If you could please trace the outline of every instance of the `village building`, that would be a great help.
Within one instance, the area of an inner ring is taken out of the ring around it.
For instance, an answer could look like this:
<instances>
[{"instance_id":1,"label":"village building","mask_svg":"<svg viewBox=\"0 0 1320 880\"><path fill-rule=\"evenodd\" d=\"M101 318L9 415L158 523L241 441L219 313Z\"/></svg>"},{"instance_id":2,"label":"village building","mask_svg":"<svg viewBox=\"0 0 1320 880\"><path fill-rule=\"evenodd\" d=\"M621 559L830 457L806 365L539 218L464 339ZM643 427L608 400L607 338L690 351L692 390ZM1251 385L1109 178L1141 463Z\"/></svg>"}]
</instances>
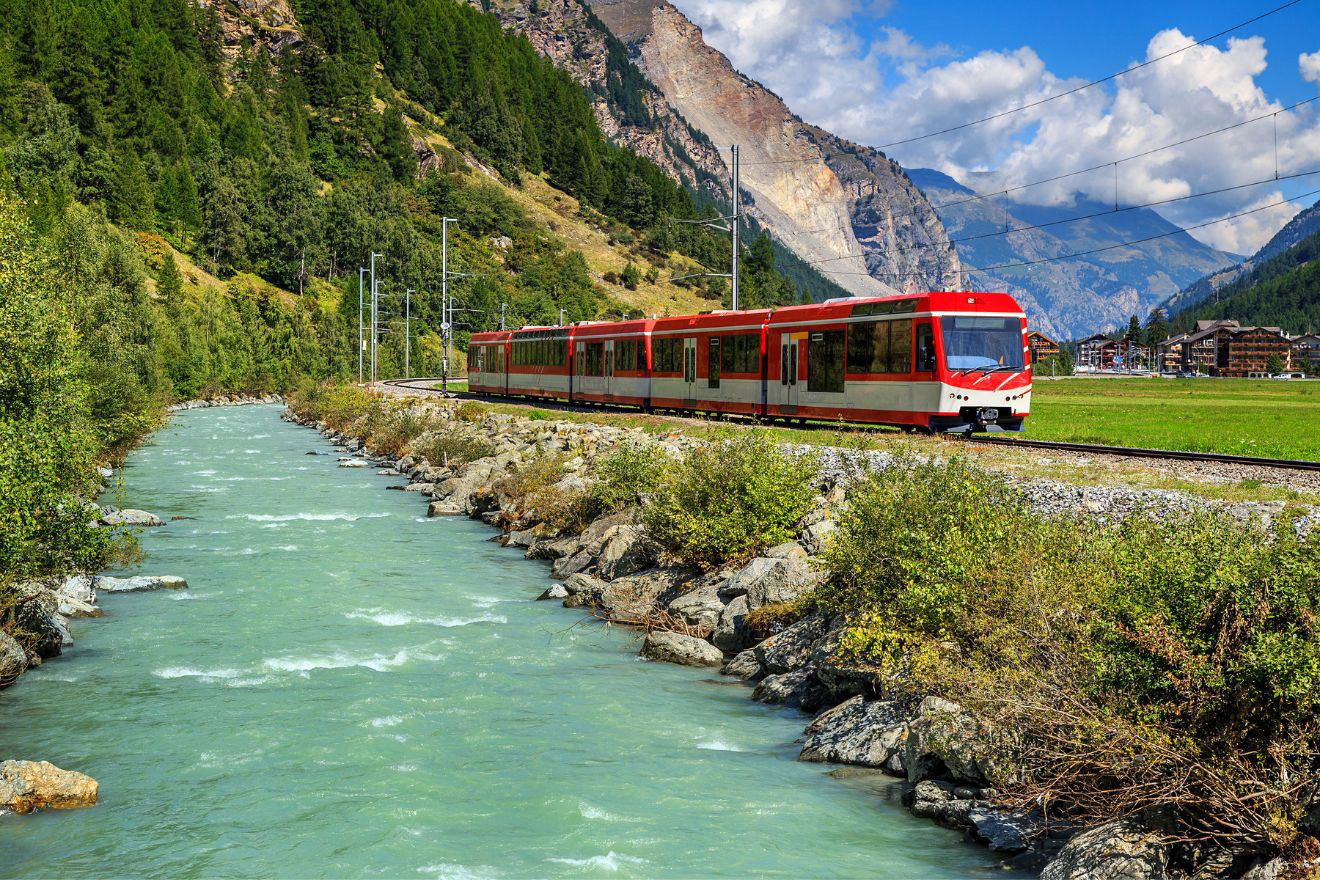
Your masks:
<instances>
[{"instance_id":1,"label":"village building","mask_svg":"<svg viewBox=\"0 0 1320 880\"><path fill-rule=\"evenodd\" d=\"M1050 358L1058 356L1059 352L1059 346L1053 339L1038 331L1029 331L1028 336L1028 342L1032 363L1038 363Z\"/></svg>"},{"instance_id":2,"label":"village building","mask_svg":"<svg viewBox=\"0 0 1320 880\"><path fill-rule=\"evenodd\" d=\"M1308 376L1320 376L1320 335L1309 333L1293 337L1290 341L1290 370L1303 372Z\"/></svg>"}]
</instances>

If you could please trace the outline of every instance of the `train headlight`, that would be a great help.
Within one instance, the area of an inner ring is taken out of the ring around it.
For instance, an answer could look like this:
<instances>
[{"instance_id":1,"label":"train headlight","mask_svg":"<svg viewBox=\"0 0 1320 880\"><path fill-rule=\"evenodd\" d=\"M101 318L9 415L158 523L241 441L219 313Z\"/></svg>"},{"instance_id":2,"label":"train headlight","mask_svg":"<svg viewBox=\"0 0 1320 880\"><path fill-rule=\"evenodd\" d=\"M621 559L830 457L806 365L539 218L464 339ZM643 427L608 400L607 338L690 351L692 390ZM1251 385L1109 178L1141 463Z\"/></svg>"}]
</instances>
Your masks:
<instances>
[{"instance_id":1,"label":"train headlight","mask_svg":"<svg viewBox=\"0 0 1320 880\"><path fill-rule=\"evenodd\" d=\"M977 411L977 416L980 421L987 423L997 421L1001 412L996 408L982 408Z\"/></svg>"}]
</instances>

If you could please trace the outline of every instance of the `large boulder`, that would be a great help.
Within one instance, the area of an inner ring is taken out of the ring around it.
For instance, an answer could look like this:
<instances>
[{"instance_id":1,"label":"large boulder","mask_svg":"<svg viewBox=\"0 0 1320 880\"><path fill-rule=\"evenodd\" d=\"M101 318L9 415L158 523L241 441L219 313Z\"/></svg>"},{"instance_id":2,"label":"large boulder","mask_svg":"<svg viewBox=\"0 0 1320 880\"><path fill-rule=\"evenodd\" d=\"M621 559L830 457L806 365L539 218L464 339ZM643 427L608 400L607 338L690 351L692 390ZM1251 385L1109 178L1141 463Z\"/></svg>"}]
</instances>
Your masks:
<instances>
[{"instance_id":1,"label":"large boulder","mask_svg":"<svg viewBox=\"0 0 1320 880\"><path fill-rule=\"evenodd\" d=\"M1041 874L1041 880L1162 880L1167 877L1168 848L1156 835L1130 820L1120 820L1107 823L1079 833L1069 840Z\"/></svg>"},{"instance_id":2,"label":"large boulder","mask_svg":"<svg viewBox=\"0 0 1320 880\"><path fill-rule=\"evenodd\" d=\"M96 607L96 595L93 577L86 575L77 575L65 579L55 589L58 611L64 618L83 617L96 617L102 615L102 611Z\"/></svg>"},{"instance_id":3,"label":"large boulder","mask_svg":"<svg viewBox=\"0 0 1320 880\"><path fill-rule=\"evenodd\" d=\"M677 592L692 574L691 570L684 568L657 568L623 577L606 583L595 597L594 605L616 618L639 618L648 613L660 602L661 598Z\"/></svg>"},{"instance_id":4,"label":"large boulder","mask_svg":"<svg viewBox=\"0 0 1320 880\"><path fill-rule=\"evenodd\" d=\"M625 525L617 528L602 546L598 563L598 571L603 578L611 580L639 572L655 564L658 556L658 547L645 533L641 526Z\"/></svg>"},{"instance_id":5,"label":"large boulder","mask_svg":"<svg viewBox=\"0 0 1320 880\"><path fill-rule=\"evenodd\" d=\"M142 576L125 578L109 577L104 576L96 578L95 585L97 590L104 592L136 592L166 589L170 590L185 589L189 585L183 577L165 575L157 576Z\"/></svg>"},{"instance_id":6,"label":"large boulder","mask_svg":"<svg viewBox=\"0 0 1320 880\"><path fill-rule=\"evenodd\" d=\"M99 521L102 525L111 526L150 527L164 526L164 521L157 516L149 512L136 509L105 509Z\"/></svg>"},{"instance_id":7,"label":"large boulder","mask_svg":"<svg viewBox=\"0 0 1320 880\"><path fill-rule=\"evenodd\" d=\"M945 776L976 785L985 785L994 780L996 760L988 732L957 704L935 697L927 697L921 702L915 717L909 722L904 761L910 782L915 782L935 776Z\"/></svg>"},{"instance_id":8,"label":"large boulder","mask_svg":"<svg viewBox=\"0 0 1320 880\"><path fill-rule=\"evenodd\" d=\"M81 773L63 770L47 762L11 760L0 763L0 807L23 815L39 808L67 809L96 805L99 785L93 778Z\"/></svg>"},{"instance_id":9,"label":"large boulder","mask_svg":"<svg viewBox=\"0 0 1320 880\"><path fill-rule=\"evenodd\" d=\"M718 594L722 580L704 579L669 602L668 611L689 625L697 627L704 631L714 631L724 610L725 604Z\"/></svg>"},{"instance_id":10,"label":"large boulder","mask_svg":"<svg viewBox=\"0 0 1320 880\"><path fill-rule=\"evenodd\" d=\"M838 529L837 524L832 520L827 519L815 523L804 529L800 537L800 541L810 556L818 556L824 551L829 541Z\"/></svg>"},{"instance_id":11,"label":"large boulder","mask_svg":"<svg viewBox=\"0 0 1320 880\"><path fill-rule=\"evenodd\" d=\"M947 783L930 780L926 780L918 783L904 795L903 802L914 815L932 820L953 828L968 829L972 826L969 815L973 807L973 800L956 797L954 787Z\"/></svg>"},{"instance_id":12,"label":"large boulder","mask_svg":"<svg viewBox=\"0 0 1320 880\"><path fill-rule=\"evenodd\" d=\"M746 625L746 617L748 613L748 603L745 594L734 598L722 611L710 639L716 647L727 653L735 653L750 645L752 638Z\"/></svg>"},{"instance_id":13,"label":"large boulder","mask_svg":"<svg viewBox=\"0 0 1320 880\"><path fill-rule=\"evenodd\" d=\"M753 699L767 703L784 705L801 709L805 711L813 711L821 706L825 697L823 691L815 677L814 671L808 668L803 668L788 673L767 676L760 681L753 692Z\"/></svg>"},{"instance_id":14,"label":"large boulder","mask_svg":"<svg viewBox=\"0 0 1320 880\"><path fill-rule=\"evenodd\" d=\"M0 630L0 689L12 685L27 668L27 656L21 645L11 636Z\"/></svg>"},{"instance_id":15,"label":"large boulder","mask_svg":"<svg viewBox=\"0 0 1320 880\"><path fill-rule=\"evenodd\" d=\"M754 610L766 604L792 602L803 597L817 586L821 577L804 558L791 557L757 557L733 575L723 589L723 594L727 596L746 595L749 610Z\"/></svg>"},{"instance_id":16,"label":"large boulder","mask_svg":"<svg viewBox=\"0 0 1320 880\"><path fill-rule=\"evenodd\" d=\"M991 850L1012 854L1020 853L1027 849L1039 832L1038 824L1029 815L1019 812L977 806L972 808L968 814L971 836Z\"/></svg>"},{"instance_id":17,"label":"large boulder","mask_svg":"<svg viewBox=\"0 0 1320 880\"><path fill-rule=\"evenodd\" d=\"M764 671L754 649L745 649L724 664L721 671L725 674L737 677L743 680L758 678L764 675Z\"/></svg>"},{"instance_id":18,"label":"large boulder","mask_svg":"<svg viewBox=\"0 0 1320 880\"><path fill-rule=\"evenodd\" d=\"M780 674L792 671L805 665L811 657L815 644L826 634L827 622L822 616L812 615L794 623L782 631L762 641L754 649L764 671L768 674Z\"/></svg>"},{"instance_id":19,"label":"large boulder","mask_svg":"<svg viewBox=\"0 0 1320 880\"><path fill-rule=\"evenodd\" d=\"M897 701L866 701L860 696L856 696L821 714L805 730L806 737L800 756L803 761L842 763L886 769L895 772L901 772L903 747L907 736L906 712Z\"/></svg>"},{"instance_id":20,"label":"large boulder","mask_svg":"<svg viewBox=\"0 0 1320 880\"><path fill-rule=\"evenodd\" d=\"M44 660L58 655L65 644L71 642L65 623L58 610L58 601L54 593L41 584L34 582L26 582L15 585L12 609L12 620L15 628L26 634L25 642L29 652Z\"/></svg>"},{"instance_id":21,"label":"large boulder","mask_svg":"<svg viewBox=\"0 0 1320 880\"><path fill-rule=\"evenodd\" d=\"M723 661L723 655L720 650L704 640L695 637L673 632L653 631L646 635L641 650L642 655L654 660L693 666L719 666Z\"/></svg>"}]
</instances>

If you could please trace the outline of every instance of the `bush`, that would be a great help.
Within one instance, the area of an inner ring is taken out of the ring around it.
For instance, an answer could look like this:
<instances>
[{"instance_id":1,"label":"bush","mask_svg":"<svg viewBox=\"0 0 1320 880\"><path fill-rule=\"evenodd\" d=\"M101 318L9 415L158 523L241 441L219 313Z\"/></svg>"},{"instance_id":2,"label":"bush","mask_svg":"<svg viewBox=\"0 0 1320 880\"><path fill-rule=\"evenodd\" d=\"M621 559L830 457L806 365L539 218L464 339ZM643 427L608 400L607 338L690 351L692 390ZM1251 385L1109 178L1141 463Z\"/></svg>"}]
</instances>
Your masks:
<instances>
[{"instance_id":1,"label":"bush","mask_svg":"<svg viewBox=\"0 0 1320 880\"><path fill-rule=\"evenodd\" d=\"M655 491L663 478L669 459L655 444L627 443L619 447L599 461L595 470L597 481L593 489L602 509L612 512L642 503L644 497Z\"/></svg>"},{"instance_id":2,"label":"bush","mask_svg":"<svg viewBox=\"0 0 1320 880\"><path fill-rule=\"evenodd\" d=\"M843 658L877 665L916 695L937 694L962 704L990 726L1000 743L1013 744L996 786L1017 803L1053 803L1052 811L1092 822L1152 809L1168 816L1180 836L1268 848L1283 848L1297 839L1320 742L1320 539L1299 540L1286 524L1271 536L1220 511L1166 517L1138 515L1115 527L1033 513L1003 478L955 460L937 464L906 461L854 484L826 560L834 574L814 598L822 610L850 620L839 649Z\"/></svg>"},{"instance_id":3,"label":"bush","mask_svg":"<svg viewBox=\"0 0 1320 880\"><path fill-rule=\"evenodd\" d=\"M414 403L406 401L378 401L367 413L367 438L371 449L396 457L403 455L417 438L435 428L438 420L433 413L417 410Z\"/></svg>"},{"instance_id":4,"label":"bush","mask_svg":"<svg viewBox=\"0 0 1320 880\"><path fill-rule=\"evenodd\" d=\"M470 423L479 423L484 417L486 410L478 401L468 400L459 404L455 410L455 417L460 421Z\"/></svg>"},{"instance_id":5,"label":"bush","mask_svg":"<svg viewBox=\"0 0 1320 880\"><path fill-rule=\"evenodd\" d=\"M815 458L793 458L782 454L764 432L747 431L690 451L680 462L669 468L644 512L644 521L655 538L678 560L707 570L746 560L762 549L791 539L794 524L812 508L817 467Z\"/></svg>"}]
</instances>

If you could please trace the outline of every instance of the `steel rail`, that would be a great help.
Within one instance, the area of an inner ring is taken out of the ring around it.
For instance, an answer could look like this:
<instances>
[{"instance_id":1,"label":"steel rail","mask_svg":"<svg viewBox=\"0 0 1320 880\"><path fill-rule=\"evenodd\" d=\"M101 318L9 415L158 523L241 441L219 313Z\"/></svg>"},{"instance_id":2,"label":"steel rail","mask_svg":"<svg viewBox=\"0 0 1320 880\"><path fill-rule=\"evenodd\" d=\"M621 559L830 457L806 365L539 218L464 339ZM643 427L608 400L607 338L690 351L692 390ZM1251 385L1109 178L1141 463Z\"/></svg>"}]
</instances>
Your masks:
<instances>
[{"instance_id":1,"label":"steel rail","mask_svg":"<svg viewBox=\"0 0 1320 880\"><path fill-rule=\"evenodd\" d=\"M976 435L967 435L963 438L970 442L1001 446L1015 446L1094 454L1099 454L1138 458L1152 458L1225 464L1234 464L1295 470L1320 471L1320 462L1315 461L1280 459L1213 453L1134 447L1127 447Z\"/></svg>"},{"instance_id":2,"label":"steel rail","mask_svg":"<svg viewBox=\"0 0 1320 880\"><path fill-rule=\"evenodd\" d=\"M1320 461L1280 459L1213 453L1076 443L968 434L954 435L968 442L1009 447L1021 447L1135 458L1145 458L1253 466L1305 471L1320 471ZM438 389L418 386L410 383L439 380L417 379L383 381L381 384L439 393ZM571 402L554 399L539 402L579 411L589 411L600 408L599 403L588 406L576 405ZM450 392L456 396L478 399L482 396L467 392ZM822 426L837 427L836 423L820 422Z\"/></svg>"}]
</instances>

